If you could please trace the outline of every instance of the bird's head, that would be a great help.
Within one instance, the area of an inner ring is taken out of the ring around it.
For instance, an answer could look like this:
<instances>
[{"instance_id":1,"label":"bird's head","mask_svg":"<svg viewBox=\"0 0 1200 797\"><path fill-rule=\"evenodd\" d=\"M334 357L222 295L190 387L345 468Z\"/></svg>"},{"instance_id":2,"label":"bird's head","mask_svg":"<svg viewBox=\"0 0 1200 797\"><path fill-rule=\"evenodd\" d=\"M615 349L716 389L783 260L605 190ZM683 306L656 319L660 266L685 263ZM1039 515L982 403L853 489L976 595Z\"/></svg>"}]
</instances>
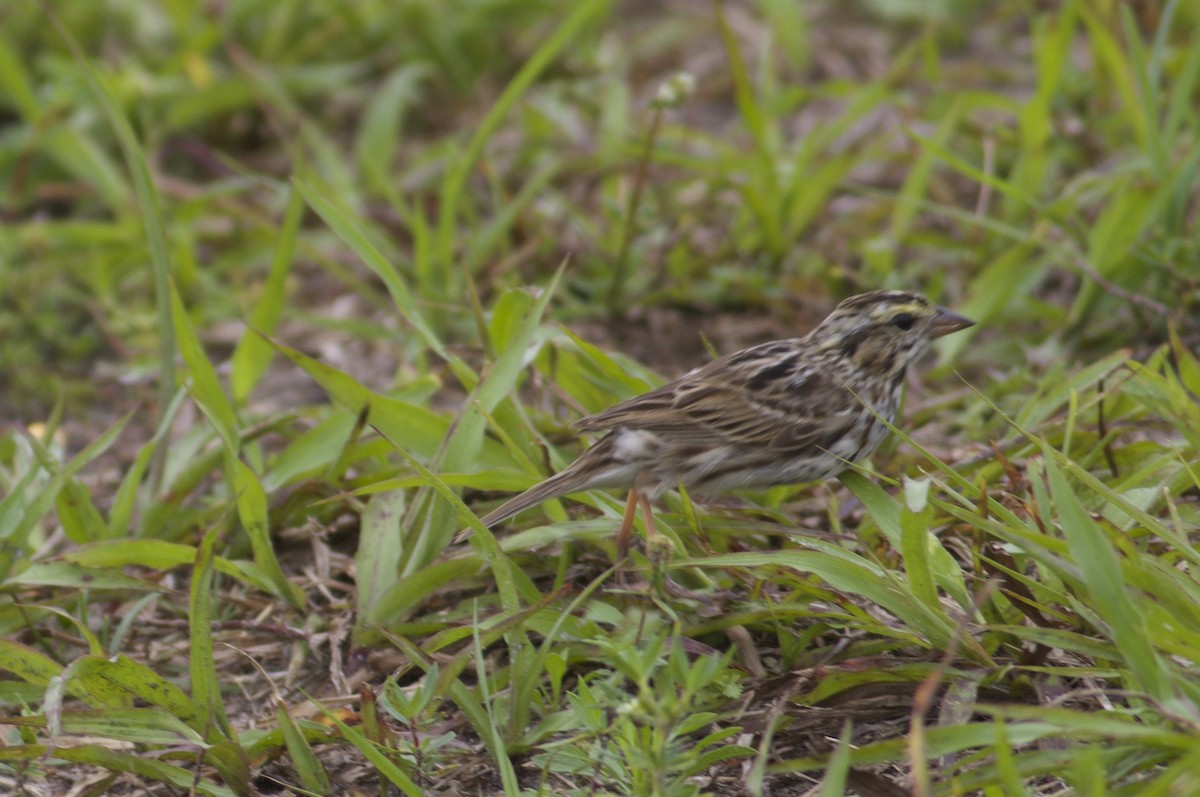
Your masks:
<instances>
[{"instance_id":1,"label":"bird's head","mask_svg":"<svg viewBox=\"0 0 1200 797\"><path fill-rule=\"evenodd\" d=\"M925 352L934 339L971 326L974 322L935 304L919 294L901 291L875 291L846 298L810 335L810 340L839 359L852 362L857 368L892 374L902 371Z\"/></svg>"}]
</instances>

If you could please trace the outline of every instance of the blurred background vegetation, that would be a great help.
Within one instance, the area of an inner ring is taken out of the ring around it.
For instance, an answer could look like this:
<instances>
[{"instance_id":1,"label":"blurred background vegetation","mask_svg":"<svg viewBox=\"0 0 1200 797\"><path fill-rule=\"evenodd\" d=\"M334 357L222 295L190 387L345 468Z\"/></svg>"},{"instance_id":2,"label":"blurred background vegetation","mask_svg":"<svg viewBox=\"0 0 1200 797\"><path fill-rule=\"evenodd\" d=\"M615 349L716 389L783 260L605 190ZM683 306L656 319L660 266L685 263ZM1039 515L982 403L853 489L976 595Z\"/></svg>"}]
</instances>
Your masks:
<instances>
[{"instance_id":1,"label":"blurred background vegetation","mask_svg":"<svg viewBox=\"0 0 1200 797\"><path fill-rule=\"evenodd\" d=\"M730 3L721 27L709 3L620 3L577 12L569 40L545 47L566 16L559 3L531 0L466 1L448 13L441 3L52 3L137 134L156 179L174 277L203 329L228 339L248 313L269 267L292 175L299 174L360 219L447 340L473 342L467 285L486 298L506 286L543 283L566 256L571 262L553 312L564 319L661 305L711 313L778 306L809 296L816 315L835 297L861 288L915 286L958 300L985 324L1000 319L1035 343L1115 345L1132 327L1161 339L1165 322L1089 276L1159 301L1184 318L1195 305L1193 193L1195 179L1193 9L1190 3L971 3ZM0 48L3 107L3 356L5 404L50 403L58 391L103 363L152 368L156 351L153 291L140 209L112 130L60 33L35 1L9 3ZM384 292L309 213L301 224L288 306L310 326L346 327L333 298L354 296L359 336L396 338ZM653 98L680 71L691 77L695 91L659 110ZM983 359L1002 366L1018 355L1022 336L1002 335ZM513 81L535 52L546 56L513 91Z\"/></svg>"}]
</instances>

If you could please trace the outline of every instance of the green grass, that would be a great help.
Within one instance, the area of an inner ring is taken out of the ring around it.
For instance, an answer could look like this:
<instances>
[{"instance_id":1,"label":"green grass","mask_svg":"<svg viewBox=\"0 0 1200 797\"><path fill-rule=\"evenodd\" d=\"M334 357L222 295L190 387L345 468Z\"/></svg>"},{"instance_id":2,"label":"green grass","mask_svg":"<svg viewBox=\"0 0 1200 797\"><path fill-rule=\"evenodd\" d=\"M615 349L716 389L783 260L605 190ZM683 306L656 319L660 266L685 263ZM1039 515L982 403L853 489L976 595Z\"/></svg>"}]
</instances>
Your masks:
<instances>
[{"instance_id":1,"label":"green grass","mask_svg":"<svg viewBox=\"0 0 1200 797\"><path fill-rule=\"evenodd\" d=\"M419 795L456 783L475 794L876 794L885 780L915 794L1190 794L1200 788L1200 580L1200 278L1197 273L1200 13L1193 3L798 3L657 4L488 0L321 3L17 3L0 36L0 615L0 780L15 794L98 779L92 793L171 789L202 794L333 793L339 788ZM490 533L476 516L567 463L583 446L568 424L702 362L700 353L803 332L844 295L876 287L921 289L980 323L944 341L894 436L863 473L708 504L670 493L622 585L611 565L622 497L595 492L549 503Z\"/></svg>"}]
</instances>

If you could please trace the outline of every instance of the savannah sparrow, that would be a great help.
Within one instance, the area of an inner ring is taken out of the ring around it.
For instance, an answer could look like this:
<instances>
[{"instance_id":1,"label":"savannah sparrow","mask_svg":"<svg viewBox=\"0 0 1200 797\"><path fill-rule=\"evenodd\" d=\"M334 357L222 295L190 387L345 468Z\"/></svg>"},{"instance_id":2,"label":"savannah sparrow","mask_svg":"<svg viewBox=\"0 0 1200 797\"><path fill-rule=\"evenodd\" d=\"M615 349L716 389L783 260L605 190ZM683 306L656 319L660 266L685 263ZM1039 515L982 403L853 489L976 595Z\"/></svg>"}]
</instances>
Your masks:
<instances>
[{"instance_id":1,"label":"savannah sparrow","mask_svg":"<svg viewBox=\"0 0 1200 797\"><path fill-rule=\"evenodd\" d=\"M910 292L876 291L851 297L841 302L823 322L804 337L769 342L723 356L662 387L578 421L579 431L607 433L567 468L512 499L481 519L490 527L548 499L596 488L630 488L629 499L617 541L619 559L627 549L636 504L641 505L651 529L650 500L677 484L704 494L740 488L757 488L828 479L872 453L887 436L886 422L894 423L908 366L923 354L934 339L971 326L975 323Z\"/></svg>"}]
</instances>

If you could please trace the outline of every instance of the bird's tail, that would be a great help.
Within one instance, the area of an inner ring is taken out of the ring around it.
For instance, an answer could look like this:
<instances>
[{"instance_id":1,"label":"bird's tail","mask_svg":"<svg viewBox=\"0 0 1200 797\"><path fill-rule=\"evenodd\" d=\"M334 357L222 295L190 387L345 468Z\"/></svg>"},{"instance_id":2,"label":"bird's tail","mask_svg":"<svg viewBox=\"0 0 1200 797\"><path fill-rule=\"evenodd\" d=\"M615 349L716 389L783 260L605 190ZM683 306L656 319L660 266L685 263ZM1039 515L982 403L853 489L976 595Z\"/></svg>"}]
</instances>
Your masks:
<instances>
[{"instance_id":1,"label":"bird's tail","mask_svg":"<svg viewBox=\"0 0 1200 797\"><path fill-rule=\"evenodd\" d=\"M491 528L523 511L550 499L583 489L587 489L587 485L581 485L577 475L569 469L550 477L511 499L480 519L484 526ZM461 530L455 538L456 543L469 538L473 532L471 528Z\"/></svg>"}]
</instances>

